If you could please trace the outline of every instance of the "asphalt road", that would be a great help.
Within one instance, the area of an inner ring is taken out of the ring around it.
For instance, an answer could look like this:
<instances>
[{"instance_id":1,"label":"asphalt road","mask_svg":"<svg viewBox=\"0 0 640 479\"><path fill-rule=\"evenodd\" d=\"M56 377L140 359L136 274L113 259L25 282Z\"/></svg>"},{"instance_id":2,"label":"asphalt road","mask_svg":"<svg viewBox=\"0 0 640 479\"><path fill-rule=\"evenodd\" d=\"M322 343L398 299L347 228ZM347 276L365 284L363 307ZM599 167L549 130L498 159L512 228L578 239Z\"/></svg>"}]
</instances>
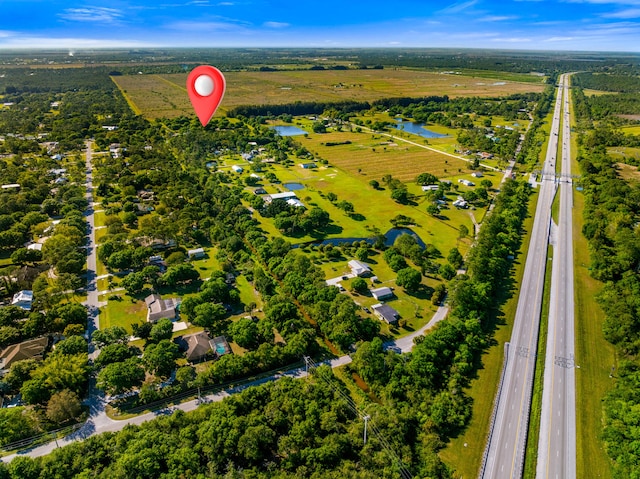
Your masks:
<instances>
[{"instance_id":1,"label":"asphalt road","mask_svg":"<svg viewBox=\"0 0 640 479\"><path fill-rule=\"evenodd\" d=\"M514 323L503 374L503 381L497 396L495 415L480 475L483 479L521 478L522 474L529 420L532 389L534 377L542 299L547 261L547 251L551 218L551 208L556 188L554 171L556 161L561 110L562 89L559 89L552 121L550 138L542 175L536 211Z\"/></svg>"},{"instance_id":2,"label":"asphalt road","mask_svg":"<svg viewBox=\"0 0 640 479\"><path fill-rule=\"evenodd\" d=\"M536 478L563 479L574 479L576 475L576 428L575 395L574 328L574 294L572 216L572 195L569 110L569 91L565 80L563 89L565 93L564 102L562 140L562 162L560 180L560 207L552 270L551 293L545 363L540 430Z\"/></svg>"}]
</instances>

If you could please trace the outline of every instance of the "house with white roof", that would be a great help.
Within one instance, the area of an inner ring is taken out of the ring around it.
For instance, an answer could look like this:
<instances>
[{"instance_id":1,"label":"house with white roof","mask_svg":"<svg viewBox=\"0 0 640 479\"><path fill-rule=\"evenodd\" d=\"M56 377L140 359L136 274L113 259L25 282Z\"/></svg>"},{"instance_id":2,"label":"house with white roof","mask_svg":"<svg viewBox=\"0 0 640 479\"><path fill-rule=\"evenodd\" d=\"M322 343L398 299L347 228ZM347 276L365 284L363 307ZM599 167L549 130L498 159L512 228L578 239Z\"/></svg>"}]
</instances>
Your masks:
<instances>
[{"instance_id":1,"label":"house with white roof","mask_svg":"<svg viewBox=\"0 0 640 479\"><path fill-rule=\"evenodd\" d=\"M29 290L23 290L15 294L14 294L11 305L17 306L25 310L31 310L33 299L33 291Z\"/></svg>"}]
</instances>

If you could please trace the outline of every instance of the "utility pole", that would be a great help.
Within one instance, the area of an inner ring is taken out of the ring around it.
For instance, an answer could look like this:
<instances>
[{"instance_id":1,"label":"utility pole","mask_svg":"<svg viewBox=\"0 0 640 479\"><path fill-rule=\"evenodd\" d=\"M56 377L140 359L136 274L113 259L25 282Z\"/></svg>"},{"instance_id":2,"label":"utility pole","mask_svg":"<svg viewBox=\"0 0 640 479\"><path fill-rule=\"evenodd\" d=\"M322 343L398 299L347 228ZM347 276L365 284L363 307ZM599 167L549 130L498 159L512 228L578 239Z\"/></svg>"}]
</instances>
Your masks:
<instances>
[{"instance_id":1,"label":"utility pole","mask_svg":"<svg viewBox=\"0 0 640 479\"><path fill-rule=\"evenodd\" d=\"M370 418L370 416L369 415L365 415L363 418L365 427L364 428L364 443L366 446L367 442L367 427L368 421Z\"/></svg>"},{"instance_id":2,"label":"utility pole","mask_svg":"<svg viewBox=\"0 0 640 479\"><path fill-rule=\"evenodd\" d=\"M308 356L307 356L303 356L303 357L305 364L305 376L308 377L309 358Z\"/></svg>"}]
</instances>

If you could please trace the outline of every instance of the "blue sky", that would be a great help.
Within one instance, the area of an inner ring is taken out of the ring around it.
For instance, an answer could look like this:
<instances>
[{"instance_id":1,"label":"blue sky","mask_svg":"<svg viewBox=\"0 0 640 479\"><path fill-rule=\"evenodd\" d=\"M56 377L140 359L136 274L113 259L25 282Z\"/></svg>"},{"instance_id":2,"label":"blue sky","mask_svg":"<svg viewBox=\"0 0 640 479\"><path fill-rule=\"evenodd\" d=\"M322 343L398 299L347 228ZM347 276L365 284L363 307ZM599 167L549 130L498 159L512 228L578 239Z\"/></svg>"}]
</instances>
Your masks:
<instances>
[{"instance_id":1,"label":"blue sky","mask_svg":"<svg viewBox=\"0 0 640 479\"><path fill-rule=\"evenodd\" d=\"M456 2L425 0L350 0L325 0L321 2L282 0L277 1L265 0L89 0L85 2L54 0L0 0L0 48L31 47L53 48L144 47L248 47L443 47L541 50L640 51L640 0L464 0Z\"/></svg>"}]
</instances>

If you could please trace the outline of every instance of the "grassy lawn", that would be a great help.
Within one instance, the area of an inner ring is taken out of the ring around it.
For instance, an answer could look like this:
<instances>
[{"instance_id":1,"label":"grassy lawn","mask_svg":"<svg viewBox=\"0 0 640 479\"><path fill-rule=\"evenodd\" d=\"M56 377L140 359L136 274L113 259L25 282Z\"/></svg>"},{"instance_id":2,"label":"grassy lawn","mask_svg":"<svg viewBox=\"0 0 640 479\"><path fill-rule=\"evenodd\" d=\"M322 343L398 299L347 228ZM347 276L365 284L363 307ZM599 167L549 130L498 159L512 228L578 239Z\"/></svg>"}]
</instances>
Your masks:
<instances>
[{"instance_id":1,"label":"grassy lawn","mask_svg":"<svg viewBox=\"0 0 640 479\"><path fill-rule=\"evenodd\" d=\"M221 269L220 264L216 258L217 248L205 248L206 255L204 258L196 260L191 260L190 262L199 273L202 279L208 279L214 271L220 271Z\"/></svg>"},{"instance_id":2,"label":"grassy lawn","mask_svg":"<svg viewBox=\"0 0 640 479\"><path fill-rule=\"evenodd\" d=\"M116 294L123 300L110 300L106 307L101 308L101 316L100 321L102 329L107 327L120 326L124 328L130 333L132 333L132 324L146 321L147 310L144 301L137 301L133 302L131 297L122 292ZM100 301L107 301L108 294L100 297Z\"/></svg>"},{"instance_id":3,"label":"grassy lawn","mask_svg":"<svg viewBox=\"0 0 640 479\"><path fill-rule=\"evenodd\" d=\"M497 318L498 324L494 336L495 342L482 357L482 367L478 372L478 377L472 383L471 387L467 392L473 401L473 409L471 421L464 433L450 441L440 454L443 460L457 470L455 478L466 479L476 479L486 443L496 390L500 378L504 357L504 343L510 340L520 287L524 270L524 264L528 249L537 199L537 189L529 200L529 217L525 220L524 227L527 233L523 239L522 245L514 262L514 289L510 298L506 301Z\"/></svg>"},{"instance_id":4,"label":"grassy lawn","mask_svg":"<svg viewBox=\"0 0 640 479\"><path fill-rule=\"evenodd\" d=\"M495 97L524 92L542 92L544 85L529 76L509 73L483 72L470 71L469 74L451 75L409 69L385 70L327 70L323 71L297 70L266 72L245 71L241 72L225 72L227 87L223 104L219 110L219 117L235 106L243 105L291 103L297 101L320 101L336 102L348 100L365 101L393 97L419 97L445 94L451 97L470 96ZM125 75L112 78L135 112L143 114L147 118L172 117L194 114L185 89L187 72L179 74L145 75ZM484 79L489 73L495 81Z\"/></svg>"},{"instance_id":5,"label":"grassy lawn","mask_svg":"<svg viewBox=\"0 0 640 479\"><path fill-rule=\"evenodd\" d=\"M398 214L403 214L414 219L416 225L411 228L428 244L434 244L444 255L457 244L463 254L468 248L468 240L458 240L458 230L463 223L471 232L473 227L468 210L446 209L437 219L428 214L424 202L424 194L417 185L409 184L408 191L417 195L413 205L402 205L392 200L388 189L374 190L368 183L371 178L365 175L354 175L340 168L322 167L315 170L305 170L296 165L288 168L278 165L271 168L281 182L300 182L306 187L296 192L301 201L308 207L318 206L329 213L333 224L316 236L286 237L291 243L301 243L329 237L334 238L366 238L372 236L374 227L384 233L393 226L389 221ZM355 214L350 217L328 200L326 196L330 191L338 196L338 201L345 200L354 204ZM271 236L279 236L278 232L273 225L273 220L254 214L264 231ZM263 182L265 189L270 193L286 190L281 184L271 184ZM411 174L412 178L422 171L429 171L425 165L424 169L418 167ZM487 177L497 184L499 176L487 173ZM457 193L449 194L449 200L455 200ZM469 172L465 172L461 177L471 178ZM475 211L478 218L483 217L483 212Z\"/></svg>"}]
</instances>

